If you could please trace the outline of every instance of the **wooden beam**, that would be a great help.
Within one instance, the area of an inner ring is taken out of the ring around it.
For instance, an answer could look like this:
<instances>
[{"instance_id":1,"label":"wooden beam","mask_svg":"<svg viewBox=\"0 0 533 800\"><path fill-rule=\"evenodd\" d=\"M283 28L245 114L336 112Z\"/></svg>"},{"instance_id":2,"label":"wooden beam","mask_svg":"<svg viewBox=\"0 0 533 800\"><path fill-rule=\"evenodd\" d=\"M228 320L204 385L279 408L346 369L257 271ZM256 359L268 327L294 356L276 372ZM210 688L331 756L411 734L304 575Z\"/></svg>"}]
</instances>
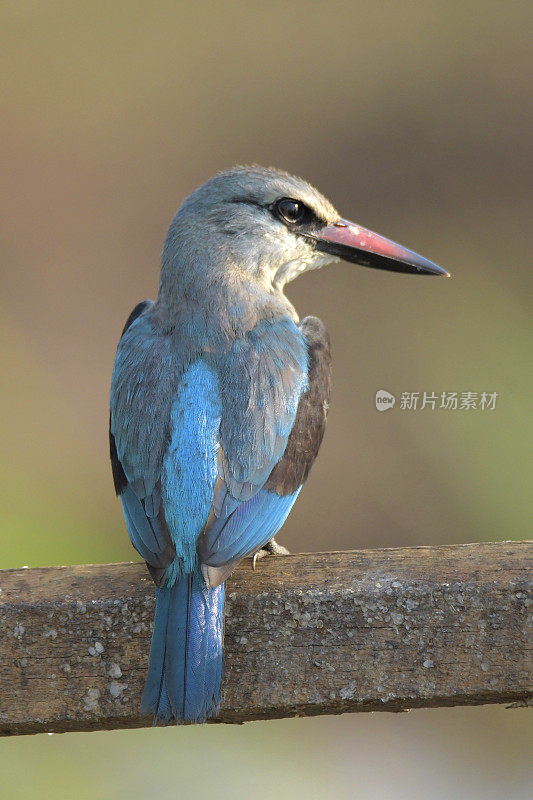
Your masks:
<instances>
[{"instance_id":1,"label":"wooden beam","mask_svg":"<svg viewBox=\"0 0 533 800\"><path fill-rule=\"evenodd\" d=\"M399 711L411 708L490 703L524 703L533 695L531 617L526 613L531 596L533 549L531 541L313 554L266 558L252 572L250 559L243 562L228 582L225 631L226 668L220 722L361 711ZM142 564L97 565L8 570L0 572L0 735L137 727L152 723L137 713L147 662L153 614L153 587Z\"/></svg>"}]
</instances>

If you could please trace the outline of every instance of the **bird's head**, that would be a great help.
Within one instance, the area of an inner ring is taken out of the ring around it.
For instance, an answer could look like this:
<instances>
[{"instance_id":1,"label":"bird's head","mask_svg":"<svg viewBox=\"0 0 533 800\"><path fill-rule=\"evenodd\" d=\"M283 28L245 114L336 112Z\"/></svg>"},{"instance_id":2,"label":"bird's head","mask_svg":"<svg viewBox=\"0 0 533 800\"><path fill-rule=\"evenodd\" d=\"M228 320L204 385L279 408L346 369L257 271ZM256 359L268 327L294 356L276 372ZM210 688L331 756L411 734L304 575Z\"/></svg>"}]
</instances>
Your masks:
<instances>
[{"instance_id":1,"label":"bird's head","mask_svg":"<svg viewBox=\"0 0 533 800\"><path fill-rule=\"evenodd\" d=\"M305 271L319 267L331 261L341 259L362 265L386 270L418 274L447 275L446 271L419 255L359 225L342 219L332 204L306 181L276 169L252 166L235 168L219 174L200 187L187 198L177 213L168 231L163 251L163 269L172 267L172 271L227 270L279 288Z\"/></svg>"}]
</instances>

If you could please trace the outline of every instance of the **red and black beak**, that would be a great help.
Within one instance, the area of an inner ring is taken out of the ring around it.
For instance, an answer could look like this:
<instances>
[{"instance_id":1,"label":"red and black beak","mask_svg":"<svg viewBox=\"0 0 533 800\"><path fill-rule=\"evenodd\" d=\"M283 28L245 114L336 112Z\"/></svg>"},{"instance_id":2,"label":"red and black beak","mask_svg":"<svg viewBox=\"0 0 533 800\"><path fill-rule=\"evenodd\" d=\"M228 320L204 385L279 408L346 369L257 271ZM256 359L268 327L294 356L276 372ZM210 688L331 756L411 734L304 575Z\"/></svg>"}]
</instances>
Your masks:
<instances>
[{"instance_id":1,"label":"red and black beak","mask_svg":"<svg viewBox=\"0 0 533 800\"><path fill-rule=\"evenodd\" d=\"M347 220L341 219L335 223L321 228L306 235L315 241L317 250L363 266L404 273L450 276L448 272L434 263L412 251L386 238Z\"/></svg>"}]
</instances>

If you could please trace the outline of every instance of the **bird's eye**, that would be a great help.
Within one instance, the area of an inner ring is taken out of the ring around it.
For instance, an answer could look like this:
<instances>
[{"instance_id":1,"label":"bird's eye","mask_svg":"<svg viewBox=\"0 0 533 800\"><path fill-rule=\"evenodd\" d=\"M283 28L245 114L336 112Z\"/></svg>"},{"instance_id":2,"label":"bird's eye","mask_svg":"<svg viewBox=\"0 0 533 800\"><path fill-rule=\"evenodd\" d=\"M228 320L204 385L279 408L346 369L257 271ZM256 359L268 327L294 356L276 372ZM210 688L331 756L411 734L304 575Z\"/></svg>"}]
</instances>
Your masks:
<instances>
[{"instance_id":1,"label":"bird's eye","mask_svg":"<svg viewBox=\"0 0 533 800\"><path fill-rule=\"evenodd\" d=\"M296 200L288 198L283 198L275 202L273 209L276 215L285 222L291 224L295 224L302 223L310 213L308 208L302 203Z\"/></svg>"}]
</instances>

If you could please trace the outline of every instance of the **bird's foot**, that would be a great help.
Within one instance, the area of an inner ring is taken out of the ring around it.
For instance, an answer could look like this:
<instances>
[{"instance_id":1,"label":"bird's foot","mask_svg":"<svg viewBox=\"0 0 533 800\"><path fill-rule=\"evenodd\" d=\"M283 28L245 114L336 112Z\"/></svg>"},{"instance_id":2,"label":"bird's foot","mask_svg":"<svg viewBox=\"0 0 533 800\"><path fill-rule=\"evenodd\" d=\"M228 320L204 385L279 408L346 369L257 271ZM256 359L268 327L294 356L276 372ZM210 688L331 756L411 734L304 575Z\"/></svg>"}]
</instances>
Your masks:
<instances>
[{"instance_id":1,"label":"bird's foot","mask_svg":"<svg viewBox=\"0 0 533 800\"><path fill-rule=\"evenodd\" d=\"M257 559L258 560L269 555L281 556L285 556L290 554L288 549L276 542L274 537L259 550L254 554L252 562L252 567L255 571Z\"/></svg>"}]
</instances>

